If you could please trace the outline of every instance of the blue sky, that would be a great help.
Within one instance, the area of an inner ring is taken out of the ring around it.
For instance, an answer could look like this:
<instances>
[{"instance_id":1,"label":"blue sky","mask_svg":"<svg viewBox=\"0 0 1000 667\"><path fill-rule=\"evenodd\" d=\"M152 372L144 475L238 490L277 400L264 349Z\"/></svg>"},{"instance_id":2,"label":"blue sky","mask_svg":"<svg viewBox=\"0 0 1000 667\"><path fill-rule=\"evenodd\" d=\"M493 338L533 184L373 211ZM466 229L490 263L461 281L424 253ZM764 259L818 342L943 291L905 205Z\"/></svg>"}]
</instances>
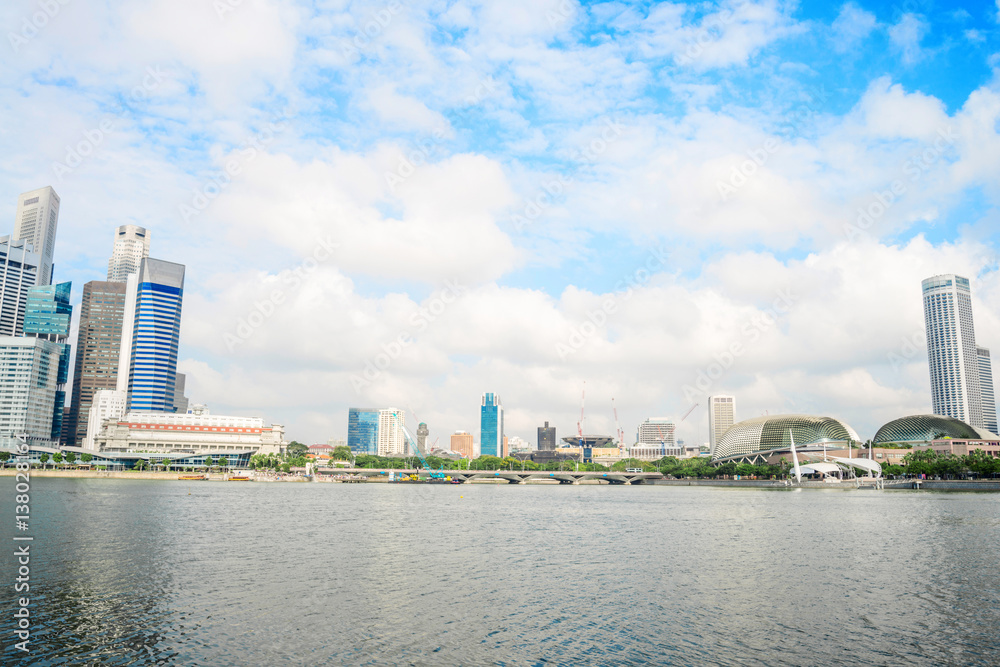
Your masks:
<instances>
[{"instance_id":1,"label":"blue sky","mask_svg":"<svg viewBox=\"0 0 1000 667\"><path fill-rule=\"evenodd\" d=\"M709 391L736 394L738 418L802 410L844 418L867 438L884 420L931 410L925 352L894 361L922 331L918 280L941 271L973 276L978 339L1000 347L1000 287L997 277L1000 86L997 82L999 9L992 3L580 3L571 1L417 2L172 1L56 4L47 17L38 3L18 0L0 9L6 40L0 59L3 160L0 179L13 215L17 193L51 183L62 198L56 279L73 281L76 297L87 280L102 279L115 225L135 222L152 230L153 255L188 265L181 357L191 398L223 413L259 415L286 425L290 437L309 442L344 435L349 405L412 407L443 441L456 429L478 432L478 396L492 390L504 399L509 432L534 441L534 427L548 419L565 435L576 430L580 386L588 386L587 430L612 432L610 399L615 396L627 434L646 416L683 416L694 399L686 391L737 343L745 349L713 379ZM743 329L791 289L792 307L749 341ZM690 442L708 439L704 399L678 432Z\"/></svg>"}]
</instances>

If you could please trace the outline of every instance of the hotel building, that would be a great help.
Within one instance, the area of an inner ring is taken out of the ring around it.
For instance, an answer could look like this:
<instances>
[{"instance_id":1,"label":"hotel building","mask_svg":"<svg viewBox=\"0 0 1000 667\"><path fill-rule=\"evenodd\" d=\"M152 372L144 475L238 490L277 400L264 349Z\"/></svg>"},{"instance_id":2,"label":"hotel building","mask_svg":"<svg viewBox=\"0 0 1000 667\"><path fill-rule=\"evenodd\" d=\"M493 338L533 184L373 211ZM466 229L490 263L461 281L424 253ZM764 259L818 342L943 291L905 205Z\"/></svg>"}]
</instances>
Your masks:
<instances>
[{"instance_id":1,"label":"hotel building","mask_svg":"<svg viewBox=\"0 0 1000 667\"><path fill-rule=\"evenodd\" d=\"M722 435L734 424L735 412L735 397L727 395L710 396L708 400L709 410L709 434L710 452L714 452L716 445L721 439Z\"/></svg>"}]
</instances>

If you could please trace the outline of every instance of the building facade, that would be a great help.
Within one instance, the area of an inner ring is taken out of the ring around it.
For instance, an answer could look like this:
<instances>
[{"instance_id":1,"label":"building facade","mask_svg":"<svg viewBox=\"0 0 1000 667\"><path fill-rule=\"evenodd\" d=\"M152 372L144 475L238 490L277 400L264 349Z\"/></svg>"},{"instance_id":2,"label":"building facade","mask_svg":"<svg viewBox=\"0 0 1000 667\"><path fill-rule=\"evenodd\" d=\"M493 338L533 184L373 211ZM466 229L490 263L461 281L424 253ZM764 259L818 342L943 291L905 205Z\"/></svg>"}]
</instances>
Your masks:
<instances>
[{"instance_id":1,"label":"building facade","mask_svg":"<svg viewBox=\"0 0 1000 667\"><path fill-rule=\"evenodd\" d=\"M994 434L998 434L998 424L991 361L990 350L981 346L977 346L977 357L979 370L983 415L983 427Z\"/></svg>"},{"instance_id":2,"label":"building facade","mask_svg":"<svg viewBox=\"0 0 1000 667\"><path fill-rule=\"evenodd\" d=\"M349 416L347 444L355 454L377 454L379 416L379 410L374 408L349 408Z\"/></svg>"},{"instance_id":3,"label":"building facade","mask_svg":"<svg viewBox=\"0 0 1000 667\"><path fill-rule=\"evenodd\" d=\"M72 307L69 302L71 293L71 282L57 284L29 287L23 328L25 336L42 339L58 345L59 354L56 378L57 383L53 410L50 439L54 442L59 442L63 426L64 410L70 363L70 347L67 341L70 331L72 316Z\"/></svg>"},{"instance_id":4,"label":"building facade","mask_svg":"<svg viewBox=\"0 0 1000 667\"><path fill-rule=\"evenodd\" d=\"M149 231L142 227L134 225L123 225L116 228L113 250L108 263L107 282L125 282L128 276L139 273L142 259L149 257L150 242Z\"/></svg>"},{"instance_id":5,"label":"building facade","mask_svg":"<svg viewBox=\"0 0 1000 667\"><path fill-rule=\"evenodd\" d=\"M83 289L71 394L72 398L63 429L63 440L64 444L81 446L87 436L89 412L96 393L102 390L113 390L117 389L119 360L121 352L122 328L125 309L125 283L100 281L92 281L85 284Z\"/></svg>"},{"instance_id":6,"label":"building facade","mask_svg":"<svg viewBox=\"0 0 1000 667\"><path fill-rule=\"evenodd\" d=\"M127 392L130 411L173 412L185 266L176 263L147 258L142 260L138 277L129 277L126 286L126 322L123 327L123 340L129 340L128 346L123 342L123 354L129 353ZM134 289L134 309L130 310L131 296L128 291Z\"/></svg>"},{"instance_id":7,"label":"building facade","mask_svg":"<svg viewBox=\"0 0 1000 667\"><path fill-rule=\"evenodd\" d=\"M504 415L502 403L499 396L492 393L484 393L481 402L481 419L480 456L496 456L501 458L505 457L504 444Z\"/></svg>"},{"instance_id":8,"label":"building facade","mask_svg":"<svg viewBox=\"0 0 1000 667\"><path fill-rule=\"evenodd\" d=\"M472 434L464 431L458 431L451 435L450 442L450 449L465 458L471 459L475 457L474 444L474 438Z\"/></svg>"},{"instance_id":9,"label":"building facade","mask_svg":"<svg viewBox=\"0 0 1000 667\"><path fill-rule=\"evenodd\" d=\"M402 409L390 408L379 410L377 450L377 455L386 457L399 456L405 456L407 452L406 439L403 432L404 414Z\"/></svg>"},{"instance_id":10,"label":"building facade","mask_svg":"<svg viewBox=\"0 0 1000 667\"><path fill-rule=\"evenodd\" d=\"M12 239L30 244L39 257L38 269L36 276L35 285L49 285L52 281L54 266L53 260L59 213L60 199L51 186L23 193L19 196L14 231Z\"/></svg>"},{"instance_id":11,"label":"building facade","mask_svg":"<svg viewBox=\"0 0 1000 667\"><path fill-rule=\"evenodd\" d=\"M933 413L958 419L974 427L984 427L979 364L974 328L969 279L952 274L944 274L922 280L922 286L932 397Z\"/></svg>"},{"instance_id":12,"label":"building facade","mask_svg":"<svg viewBox=\"0 0 1000 667\"><path fill-rule=\"evenodd\" d=\"M39 267L39 255L33 252L30 245L23 241L12 241L10 236L0 237L0 335L9 336L17 336L23 334L23 325L27 301L27 291L36 284Z\"/></svg>"},{"instance_id":13,"label":"building facade","mask_svg":"<svg viewBox=\"0 0 1000 667\"><path fill-rule=\"evenodd\" d=\"M541 451L548 450L554 450L556 447L556 427L550 427L548 421L545 421L543 426L537 427L537 449Z\"/></svg>"},{"instance_id":14,"label":"building facade","mask_svg":"<svg viewBox=\"0 0 1000 667\"><path fill-rule=\"evenodd\" d=\"M58 438L53 438L53 423L60 384L60 362L64 354L64 344L30 336L0 336L0 442L0 448L11 449L20 435L26 435L29 445L58 446Z\"/></svg>"},{"instance_id":15,"label":"building facade","mask_svg":"<svg viewBox=\"0 0 1000 667\"><path fill-rule=\"evenodd\" d=\"M645 445L663 448L664 447L672 449L676 448L676 425L671 419L665 418L647 418L638 428L636 441L638 445Z\"/></svg>"},{"instance_id":16,"label":"building facade","mask_svg":"<svg viewBox=\"0 0 1000 667\"><path fill-rule=\"evenodd\" d=\"M709 431L710 452L714 452L716 445L721 439L722 435L735 423L735 397L728 395L717 395L708 397Z\"/></svg>"},{"instance_id":17,"label":"building facade","mask_svg":"<svg viewBox=\"0 0 1000 667\"><path fill-rule=\"evenodd\" d=\"M254 453L271 454L284 453L287 444L284 440L283 426L279 424L264 425L264 419L204 414L191 414L179 415L170 413L129 412L122 418L105 420L95 440L96 450L103 452L122 452L135 451L177 454L196 454L202 452L225 453L250 451Z\"/></svg>"},{"instance_id":18,"label":"building facade","mask_svg":"<svg viewBox=\"0 0 1000 667\"><path fill-rule=\"evenodd\" d=\"M126 392L113 389L98 389L92 396L85 420L86 430L80 446L87 449L97 449L96 440L106 420L121 420L127 412L127 396Z\"/></svg>"},{"instance_id":19,"label":"building facade","mask_svg":"<svg viewBox=\"0 0 1000 667\"><path fill-rule=\"evenodd\" d=\"M429 436L429 430L426 424L422 422L418 424L417 433L417 445L421 453L426 455L429 451L427 444L427 439Z\"/></svg>"}]
</instances>

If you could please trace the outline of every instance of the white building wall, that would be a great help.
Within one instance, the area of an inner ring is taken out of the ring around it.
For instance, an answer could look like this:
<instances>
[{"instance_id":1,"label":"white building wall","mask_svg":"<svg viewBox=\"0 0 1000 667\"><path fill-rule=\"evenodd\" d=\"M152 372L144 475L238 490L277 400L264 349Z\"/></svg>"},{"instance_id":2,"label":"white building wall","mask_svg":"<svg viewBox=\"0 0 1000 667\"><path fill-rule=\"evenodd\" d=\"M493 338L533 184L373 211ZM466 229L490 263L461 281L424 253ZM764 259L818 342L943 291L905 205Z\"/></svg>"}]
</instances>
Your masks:
<instances>
[{"instance_id":1,"label":"white building wall","mask_svg":"<svg viewBox=\"0 0 1000 667\"><path fill-rule=\"evenodd\" d=\"M88 414L87 431L83 445L85 449L97 449L96 440L106 420L119 421L126 413L127 394L123 391L113 390L98 390L94 395L93 401Z\"/></svg>"},{"instance_id":2,"label":"white building wall","mask_svg":"<svg viewBox=\"0 0 1000 667\"><path fill-rule=\"evenodd\" d=\"M382 456L405 456L407 452L406 443L402 428L404 421L404 412L400 409L389 408L379 410L379 420L377 442L377 455Z\"/></svg>"},{"instance_id":3,"label":"white building wall","mask_svg":"<svg viewBox=\"0 0 1000 667\"><path fill-rule=\"evenodd\" d=\"M59 213L60 199L51 186L46 187L23 193L18 198L13 240L23 240L32 245L34 250L39 256L39 267L35 285L50 285L51 281L56 233Z\"/></svg>"},{"instance_id":4,"label":"white building wall","mask_svg":"<svg viewBox=\"0 0 1000 667\"><path fill-rule=\"evenodd\" d=\"M979 364L971 303L971 291L968 279L952 274L943 274L923 280L922 285L933 408L934 413L953 417L975 427L984 427Z\"/></svg>"},{"instance_id":5,"label":"white building wall","mask_svg":"<svg viewBox=\"0 0 1000 667\"><path fill-rule=\"evenodd\" d=\"M142 259L149 256L150 242L150 232L141 226L133 225L121 225L116 230L113 251L108 263L107 281L116 282L125 282L128 276L138 273Z\"/></svg>"},{"instance_id":6,"label":"white building wall","mask_svg":"<svg viewBox=\"0 0 1000 667\"><path fill-rule=\"evenodd\" d=\"M717 395L709 397L709 446L710 452L714 452L716 445L721 439L722 435L735 423L735 397L728 395Z\"/></svg>"}]
</instances>

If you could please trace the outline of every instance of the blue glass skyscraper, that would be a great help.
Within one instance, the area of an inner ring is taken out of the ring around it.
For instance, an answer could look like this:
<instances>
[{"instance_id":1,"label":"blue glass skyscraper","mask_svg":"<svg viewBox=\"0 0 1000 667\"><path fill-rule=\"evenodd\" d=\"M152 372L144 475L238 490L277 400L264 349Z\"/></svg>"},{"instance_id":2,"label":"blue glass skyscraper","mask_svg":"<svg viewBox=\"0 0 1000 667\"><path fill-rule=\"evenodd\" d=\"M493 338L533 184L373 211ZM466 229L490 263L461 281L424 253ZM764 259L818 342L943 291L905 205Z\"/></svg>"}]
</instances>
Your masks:
<instances>
[{"instance_id":1,"label":"blue glass skyscraper","mask_svg":"<svg viewBox=\"0 0 1000 667\"><path fill-rule=\"evenodd\" d=\"M484 393L481 403L481 419L480 456L504 457L504 422L503 407L499 397L492 393Z\"/></svg>"},{"instance_id":2,"label":"blue glass skyscraper","mask_svg":"<svg viewBox=\"0 0 1000 667\"><path fill-rule=\"evenodd\" d=\"M24 335L49 341L57 345L58 355L55 377L56 386L52 416L51 440L58 440L61 433L65 400L65 386L68 381L68 374L70 362L70 346L65 342L69 335L73 308L70 304L71 282L65 282L57 285L47 285L28 288L23 327Z\"/></svg>"},{"instance_id":3,"label":"blue glass skyscraper","mask_svg":"<svg viewBox=\"0 0 1000 667\"><path fill-rule=\"evenodd\" d=\"M127 377L128 405L130 410L143 411L170 412L174 411L174 396L185 265L143 257L137 277L129 276L126 300L126 317L130 319L123 328L122 350L129 353ZM130 347L125 343L128 337L131 341Z\"/></svg>"},{"instance_id":4,"label":"blue glass skyscraper","mask_svg":"<svg viewBox=\"0 0 1000 667\"><path fill-rule=\"evenodd\" d=\"M379 418L379 409L349 408L348 441L348 445L354 454L375 454L377 450L377 442Z\"/></svg>"}]
</instances>

